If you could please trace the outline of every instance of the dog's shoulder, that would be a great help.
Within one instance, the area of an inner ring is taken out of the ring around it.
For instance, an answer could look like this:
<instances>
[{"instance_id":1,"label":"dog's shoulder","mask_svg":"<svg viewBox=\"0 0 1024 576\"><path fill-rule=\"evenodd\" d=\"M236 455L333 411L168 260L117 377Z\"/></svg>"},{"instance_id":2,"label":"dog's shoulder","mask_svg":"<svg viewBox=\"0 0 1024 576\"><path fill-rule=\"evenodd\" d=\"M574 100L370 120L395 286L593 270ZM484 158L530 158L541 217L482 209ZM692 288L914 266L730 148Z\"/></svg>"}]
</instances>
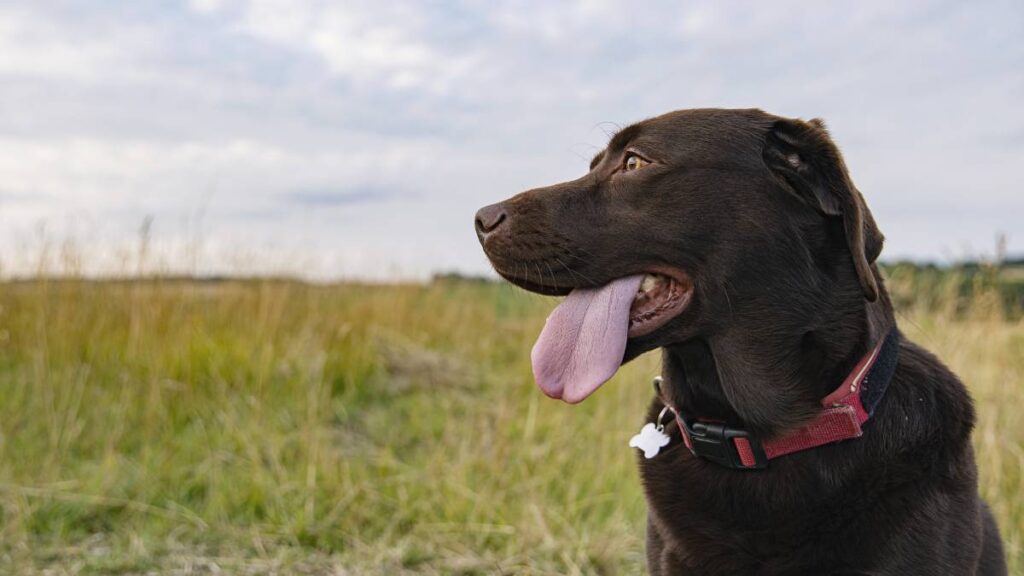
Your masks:
<instances>
[{"instance_id":1,"label":"dog's shoulder","mask_svg":"<svg viewBox=\"0 0 1024 576\"><path fill-rule=\"evenodd\" d=\"M901 438L904 442L923 441L961 444L968 441L975 422L975 412L972 400L966 388L954 372L947 367L937 356L921 346L904 338L900 344L897 366L883 405L897 417L890 414L887 420L896 427L894 437Z\"/></svg>"},{"instance_id":2,"label":"dog's shoulder","mask_svg":"<svg viewBox=\"0 0 1024 576\"><path fill-rule=\"evenodd\" d=\"M876 469L886 476L886 484L912 486L915 493L960 491L975 492L976 472L970 438L975 421L975 409L966 388L957 376L931 352L904 338L900 346L897 367L886 394L864 432L871 440L862 444L862 461L884 463Z\"/></svg>"}]
</instances>

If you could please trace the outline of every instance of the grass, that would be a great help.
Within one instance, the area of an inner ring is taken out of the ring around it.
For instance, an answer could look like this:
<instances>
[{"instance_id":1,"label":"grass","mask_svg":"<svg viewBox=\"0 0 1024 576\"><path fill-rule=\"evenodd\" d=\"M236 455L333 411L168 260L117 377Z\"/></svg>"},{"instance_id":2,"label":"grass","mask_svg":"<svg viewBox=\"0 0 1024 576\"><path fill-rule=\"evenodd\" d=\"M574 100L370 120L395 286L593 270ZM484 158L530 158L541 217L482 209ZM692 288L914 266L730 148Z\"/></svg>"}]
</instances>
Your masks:
<instances>
[{"instance_id":1,"label":"grass","mask_svg":"<svg viewBox=\"0 0 1024 576\"><path fill-rule=\"evenodd\" d=\"M553 301L492 284L461 282L384 286L317 286L279 280L98 282L41 280L0 284L0 573L31 574L643 574L643 497L627 439L638 428L658 359L653 353L631 364L590 400L574 408L544 399L532 382L527 353ZM903 331L941 356L969 385L981 415L974 439L981 471L981 491L992 505L1003 531L1014 573L1024 573L1024 327L1019 315L1007 314L998 295L982 288L967 295L953 288L945 299L900 299ZM899 295L914 294L914 278L895 272L889 286Z\"/></svg>"}]
</instances>

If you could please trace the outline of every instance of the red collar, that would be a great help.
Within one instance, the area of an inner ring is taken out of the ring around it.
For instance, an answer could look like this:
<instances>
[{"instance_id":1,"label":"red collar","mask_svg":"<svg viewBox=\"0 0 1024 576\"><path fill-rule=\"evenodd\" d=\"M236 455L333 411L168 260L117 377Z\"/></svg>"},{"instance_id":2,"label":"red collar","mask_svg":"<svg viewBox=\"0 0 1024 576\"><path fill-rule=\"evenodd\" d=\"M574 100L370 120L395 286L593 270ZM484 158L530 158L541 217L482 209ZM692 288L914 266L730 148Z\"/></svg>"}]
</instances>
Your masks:
<instances>
[{"instance_id":1,"label":"red collar","mask_svg":"<svg viewBox=\"0 0 1024 576\"><path fill-rule=\"evenodd\" d=\"M665 403L674 414L685 444L693 454L731 468L744 469L765 468L771 459L831 443L859 437L863 434L862 427L873 414L888 385L896 366L899 332L894 329L861 359L841 385L822 400L823 410L814 421L787 435L760 442L744 430L730 427L720 423L703 421Z\"/></svg>"}]
</instances>

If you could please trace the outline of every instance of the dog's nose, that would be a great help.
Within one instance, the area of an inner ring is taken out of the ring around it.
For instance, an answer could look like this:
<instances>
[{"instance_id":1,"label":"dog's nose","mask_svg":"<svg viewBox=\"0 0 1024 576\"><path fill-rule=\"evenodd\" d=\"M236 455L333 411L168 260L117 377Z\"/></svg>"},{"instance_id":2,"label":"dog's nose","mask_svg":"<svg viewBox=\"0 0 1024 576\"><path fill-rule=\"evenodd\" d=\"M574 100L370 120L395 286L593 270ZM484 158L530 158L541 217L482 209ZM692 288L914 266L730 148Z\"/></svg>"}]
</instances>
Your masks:
<instances>
[{"instance_id":1,"label":"dog's nose","mask_svg":"<svg viewBox=\"0 0 1024 576\"><path fill-rule=\"evenodd\" d=\"M481 239L499 227L507 218L507 214L505 209L500 203L487 206L481 209L476 213L475 222L476 230Z\"/></svg>"}]
</instances>

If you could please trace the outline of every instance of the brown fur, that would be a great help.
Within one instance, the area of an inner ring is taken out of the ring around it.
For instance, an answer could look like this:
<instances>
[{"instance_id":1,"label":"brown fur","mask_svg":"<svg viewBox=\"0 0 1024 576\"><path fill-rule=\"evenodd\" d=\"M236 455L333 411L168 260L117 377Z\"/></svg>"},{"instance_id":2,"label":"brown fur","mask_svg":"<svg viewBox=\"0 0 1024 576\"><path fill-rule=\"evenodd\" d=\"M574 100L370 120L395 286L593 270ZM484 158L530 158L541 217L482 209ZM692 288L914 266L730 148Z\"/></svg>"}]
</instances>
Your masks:
<instances>
[{"instance_id":1,"label":"brown fur","mask_svg":"<svg viewBox=\"0 0 1024 576\"><path fill-rule=\"evenodd\" d=\"M685 110L643 121L619 132L580 179L523 193L478 212L477 233L498 274L527 289L547 294L564 294L576 287L599 286L619 277L670 267L683 270L693 279L695 293L689 308L661 328L628 342L624 362L654 348L662 348L665 393L690 412L723 420L764 440L787 432L813 419L825 397L869 348L895 326L891 304L875 264L884 240L822 122L780 118L757 110ZM976 470L969 437L975 419L971 401L959 379L929 353L904 339L893 381L861 438L778 458L761 471L737 471L695 457L678 443L652 460L639 460L649 504L648 563L651 574L1006 574L1001 544L992 516L977 494ZM639 152L652 164L629 174L620 170L628 150ZM650 422L662 405L655 399L646 418Z\"/></svg>"}]
</instances>

